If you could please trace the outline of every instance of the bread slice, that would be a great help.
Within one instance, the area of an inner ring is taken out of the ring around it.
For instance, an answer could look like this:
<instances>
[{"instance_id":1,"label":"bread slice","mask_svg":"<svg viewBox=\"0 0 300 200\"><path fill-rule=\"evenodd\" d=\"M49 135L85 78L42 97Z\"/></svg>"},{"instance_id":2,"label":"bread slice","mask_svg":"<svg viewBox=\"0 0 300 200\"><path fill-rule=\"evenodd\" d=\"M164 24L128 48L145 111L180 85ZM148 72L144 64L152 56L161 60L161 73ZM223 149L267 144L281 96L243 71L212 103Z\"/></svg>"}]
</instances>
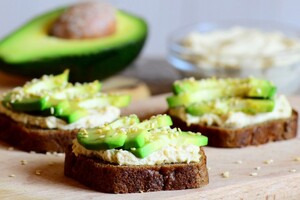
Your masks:
<instances>
[{"instance_id":1,"label":"bread slice","mask_svg":"<svg viewBox=\"0 0 300 200\"><path fill-rule=\"evenodd\" d=\"M234 148L247 146L252 145L258 145L266 143L273 141L285 140L290 139L296 137L297 133L298 113L293 109L292 116L288 118L268 121L261 123L241 128L222 128L215 126L208 126L197 124L192 124L188 126L186 122L182 121L180 118L173 116L168 113L172 118L173 126L186 131L201 132L201 134L208 137L208 144L209 146L230 148Z\"/></svg>"},{"instance_id":2,"label":"bread slice","mask_svg":"<svg viewBox=\"0 0 300 200\"><path fill-rule=\"evenodd\" d=\"M101 192L110 193L129 193L144 192L166 190L173 190L197 188L208 184L209 179L206 164L206 157L202 147L200 147L201 159L200 163L190 163L166 164L158 165L136 166L117 165L106 163L101 160L96 158L92 158L81 155L76 156L72 151L71 145L66 152L64 171L65 176L70 177L89 187Z\"/></svg>"},{"instance_id":3,"label":"bread slice","mask_svg":"<svg viewBox=\"0 0 300 200\"><path fill-rule=\"evenodd\" d=\"M0 139L6 142L11 145L21 149L25 151L33 151L41 153L52 152L65 152L67 146L72 143L72 141L75 137L78 131L79 130L69 130L47 129L43 129L31 126L26 125L22 123L17 122L13 120L9 117L3 114L0 114Z\"/></svg>"}]
</instances>

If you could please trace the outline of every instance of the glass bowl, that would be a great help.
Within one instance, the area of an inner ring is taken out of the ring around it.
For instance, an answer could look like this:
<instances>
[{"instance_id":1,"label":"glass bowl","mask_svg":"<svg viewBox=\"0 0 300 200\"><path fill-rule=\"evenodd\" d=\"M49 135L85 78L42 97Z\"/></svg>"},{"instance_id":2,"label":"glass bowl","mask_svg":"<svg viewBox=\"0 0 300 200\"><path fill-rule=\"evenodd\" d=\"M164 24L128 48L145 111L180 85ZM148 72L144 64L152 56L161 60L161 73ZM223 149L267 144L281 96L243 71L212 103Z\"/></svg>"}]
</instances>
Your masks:
<instances>
[{"instance_id":1,"label":"glass bowl","mask_svg":"<svg viewBox=\"0 0 300 200\"><path fill-rule=\"evenodd\" d=\"M300 77L300 46L299 33L296 28L281 23L257 21L248 21L246 22L231 22L209 23L198 23L184 27L172 34L168 41L168 51L167 60L175 69L179 71L182 77L194 77L198 79L210 77L218 77L222 78L226 77L239 78L251 77L267 79L273 82L277 87L279 93L290 94L295 94L299 92ZM218 31L229 31L235 30L239 41L236 43L243 46L238 47L234 46L230 49L222 49L222 45L226 45L226 41L222 43L219 36L226 37L226 32L219 33L213 37L201 39L201 44L194 39L200 36L206 35ZM237 33L240 28L257 31L262 34L268 33L276 35L269 35L262 39L255 39L256 36L242 37L240 39ZM188 35L192 33L198 36L195 37ZM273 41L281 41L278 43Z\"/></svg>"}]
</instances>

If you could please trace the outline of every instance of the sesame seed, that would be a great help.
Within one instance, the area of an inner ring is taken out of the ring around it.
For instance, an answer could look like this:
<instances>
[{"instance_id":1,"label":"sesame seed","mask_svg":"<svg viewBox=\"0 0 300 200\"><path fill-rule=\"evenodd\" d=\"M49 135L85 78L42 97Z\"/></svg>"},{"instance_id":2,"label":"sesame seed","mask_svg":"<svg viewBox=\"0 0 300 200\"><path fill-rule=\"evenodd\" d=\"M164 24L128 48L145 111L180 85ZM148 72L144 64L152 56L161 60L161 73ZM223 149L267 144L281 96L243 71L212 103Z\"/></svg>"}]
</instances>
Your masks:
<instances>
[{"instance_id":1,"label":"sesame seed","mask_svg":"<svg viewBox=\"0 0 300 200\"><path fill-rule=\"evenodd\" d=\"M296 172L296 169L292 169L288 171L291 172L293 173Z\"/></svg>"},{"instance_id":2,"label":"sesame seed","mask_svg":"<svg viewBox=\"0 0 300 200\"><path fill-rule=\"evenodd\" d=\"M41 175L41 170L36 170L35 173L37 175Z\"/></svg>"},{"instance_id":3,"label":"sesame seed","mask_svg":"<svg viewBox=\"0 0 300 200\"><path fill-rule=\"evenodd\" d=\"M35 154L37 152L34 151L30 151L30 154Z\"/></svg>"},{"instance_id":4,"label":"sesame seed","mask_svg":"<svg viewBox=\"0 0 300 200\"><path fill-rule=\"evenodd\" d=\"M8 147L9 152L10 151L13 151L14 149L14 147Z\"/></svg>"},{"instance_id":5,"label":"sesame seed","mask_svg":"<svg viewBox=\"0 0 300 200\"><path fill-rule=\"evenodd\" d=\"M15 175L14 174L10 174L9 177L15 177Z\"/></svg>"},{"instance_id":6,"label":"sesame seed","mask_svg":"<svg viewBox=\"0 0 300 200\"><path fill-rule=\"evenodd\" d=\"M300 161L300 157L295 157L294 160L295 161L297 162Z\"/></svg>"},{"instance_id":7,"label":"sesame seed","mask_svg":"<svg viewBox=\"0 0 300 200\"><path fill-rule=\"evenodd\" d=\"M238 164L242 164L244 162L242 160L238 160L234 163Z\"/></svg>"},{"instance_id":8,"label":"sesame seed","mask_svg":"<svg viewBox=\"0 0 300 200\"><path fill-rule=\"evenodd\" d=\"M253 169L257 170L260 170L261 168L262 167L258 166Z\"/></svg>"},{"instance_id":9,"label":"sesame seed","mask_svg":"<svg viewBox=\"0 0 300 200\"><path fill-rule=\"evenodd\" d=\"M226 171L222 173L222 177L225 178L229 178L230 176L230 175L229 171Z\"/></svg>"},{"instance_id":10,"label":"sesame seed","mask_svg":"<svg viewBox=\"0 0 300 200\"><path fill-rule=\"evenodd\" d=\"M249 174L251 175L249 176L257 176L259 174L255 172L253 172Z\"/></svg>"},{"instance_id":11,"label":"sesame seed","mask_svg":"<svg viewBox=\"0 0 300 200\"><path fill-rule=\"evenodd\" d=\"M211 167L207 167L207 170L210 171L211 169Z\"/></svg>"},{"instance_id":12,"label":"sesame seed","mask_svg":"<svg viewBox=\"0 0 300 200\"><path fill-rule=\"evenodd\" d=\"M265 160L264 163L267 164L271 164L275 161L272 159L268 159L270 160Z\"/></svg>"},{"instance_id":13,"label":"sesame seed","mask_svg":"<svg viewBox=\"0 0 300 200\"><path fill-rule=\"evenodd\" d=\"M29 162L26 160L21 160L20 163L21 161L21 165L25 165Z\"/></svg>"}]
</instances>

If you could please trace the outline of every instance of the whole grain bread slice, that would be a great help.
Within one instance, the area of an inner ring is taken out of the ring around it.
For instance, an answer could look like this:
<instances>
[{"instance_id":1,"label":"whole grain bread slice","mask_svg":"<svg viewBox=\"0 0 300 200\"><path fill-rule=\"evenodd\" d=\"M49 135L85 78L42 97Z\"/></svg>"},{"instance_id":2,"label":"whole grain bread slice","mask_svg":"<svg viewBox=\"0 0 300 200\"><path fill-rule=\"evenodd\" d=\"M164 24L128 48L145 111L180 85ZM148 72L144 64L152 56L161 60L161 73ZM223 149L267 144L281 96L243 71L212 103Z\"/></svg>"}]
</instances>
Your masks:
<instances>
[{"instance_id":1,"label":"whole grain bread slice","mask_svg":"<svg viewBox=\"0 0 300 200\"><path fill-rule=\"evenodd\" d=\"M9 117L3 114L0 114L0 139L8 144L18 148L25 151L33 151L41 153L52 152L65 152L68 145L72 143L72 141L75 137L78 131L79 130L69 130L47 129L43 129L36 127L26 125L22 123L17 122L13 120Z\"/></svg>"},{"instance_id":2,"label":"whole grain bread slice","mask_svg":"<svg viewBox=\"0 0 300 200\"><path fill-rule=\"evenodd\" d=\"M201 160L199 163L188 163L167 164L157 165L135 166L115 165L103 162L102 160L81 155L76 156L72 151L71 145L66 152L64 171L65 176L72 178L89 187L100 192L111 193L129 193L144 192L166 190L178 190L183 189L198 188L208 184L209 180L206 164L206 157L203 148L200 146Z\"/></svg>"},{"instance_id":3,"label":"whole grain bread slice","mask_svg":"<svg viewBox=\"0 0 300 200\"><path fill-rule=\"evenodd\" d=\"M290 139L296 137L297 133L298 117L298 113L293 109L292 116L288 118L266 121L266 122L248 126L243 128L223 128L215 126L208 126L197 124L193 124L189 125L184 121L179 118L168 113L171 117L173 122L173 126L181 129L186 131L201 132L201 134L208 137L208 146L218 147L231 148L243 147L251 145L258 145L267 143L273 141L285 140Z\"/></svg>"}]
</instances>

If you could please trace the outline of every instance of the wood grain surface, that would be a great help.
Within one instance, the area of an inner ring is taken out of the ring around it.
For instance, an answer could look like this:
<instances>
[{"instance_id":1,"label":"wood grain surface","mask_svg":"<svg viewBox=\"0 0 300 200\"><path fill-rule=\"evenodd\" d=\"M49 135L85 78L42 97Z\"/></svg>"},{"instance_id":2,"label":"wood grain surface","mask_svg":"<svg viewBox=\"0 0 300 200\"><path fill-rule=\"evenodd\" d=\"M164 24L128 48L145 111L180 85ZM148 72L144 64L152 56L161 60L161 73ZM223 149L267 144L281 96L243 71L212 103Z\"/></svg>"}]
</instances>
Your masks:
<instances>
[{"instance_id":1,"label":"wood grain surface","mask_svg":"<svg viewBox=\"0 0 300 200\"><path fill-rule=\"evenodd\" d=\"M176 191L168 191L119 195L113 194L107 194L96 192L63 175L64 159L64 154L39 154L23 152L12 148L3 143L0 143L0 199L112 199L210 199L300 199L300 140L299 136L295 139L258 146L239 149L226 149L205 147L205 151L208 158L208 163L210 184L202 188ZM147 100L137 102L124 111L125 114L136 113L143 118L151 114L164 112L166 108L165 95L160 95ZM300 97L290 97L289 99L295 109L299 111ZM229 177L225 178L222 174L228 171Z\"/></svg>"}]
</instances>

